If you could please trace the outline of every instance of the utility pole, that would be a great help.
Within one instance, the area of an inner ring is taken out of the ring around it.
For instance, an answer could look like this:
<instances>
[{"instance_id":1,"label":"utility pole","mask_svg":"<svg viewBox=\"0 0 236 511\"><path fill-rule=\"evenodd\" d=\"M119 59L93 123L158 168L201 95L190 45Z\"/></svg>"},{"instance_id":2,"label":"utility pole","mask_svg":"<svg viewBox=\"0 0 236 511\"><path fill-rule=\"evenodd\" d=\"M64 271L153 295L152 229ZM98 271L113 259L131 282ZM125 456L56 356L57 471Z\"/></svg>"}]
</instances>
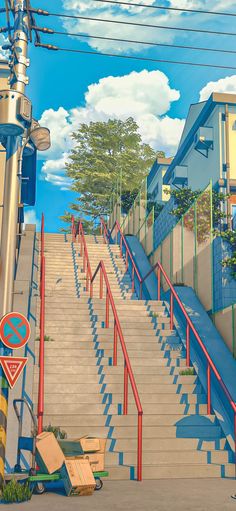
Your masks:
<instances>
[{"instance_id":1,"label":"utility pole","mask_svg":"<svg viewBox=\"0 0 236 511\"><path fill-rule=\"evenodd\" d=\"M27 0L13 0L11 5L14 18L14 25L13 36L10 42L10 49L11 55L9 65L11 69L8 89L0 92L0 135L6 137L6 162L3 207L2 230L0 254L0 318L13 309L14 285L17 240L17 224L20 181L18 173L18 167L19 155L23 140L24 133L30 126L32 118L31 104L24 94L28 80L26 73L29 62L27 57L28 41L30 33L30 24ZM4 471L8 402L8 386L2 372L1 379L0 410L0 486L4 480Z\"/></svg>"}]
</instances>

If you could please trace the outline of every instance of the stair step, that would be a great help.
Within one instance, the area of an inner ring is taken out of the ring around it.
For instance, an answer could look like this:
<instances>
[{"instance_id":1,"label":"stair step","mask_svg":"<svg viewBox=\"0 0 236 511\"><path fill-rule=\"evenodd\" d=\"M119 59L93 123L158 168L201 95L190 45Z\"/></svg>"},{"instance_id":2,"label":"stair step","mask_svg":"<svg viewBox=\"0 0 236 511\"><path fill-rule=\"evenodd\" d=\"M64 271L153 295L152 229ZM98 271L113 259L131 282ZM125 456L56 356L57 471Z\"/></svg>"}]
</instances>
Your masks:
<instances>
[{"instance_id":1,"label":"stair step","mask_svg":"<svg viewBox=\"0 0 236 511\"><path fill-rule=\"evenodd\" d=\"M199 442L199 439L195 438L143 438L143 452L164 451L168 452L177 451L183 452L184 451L194 450L198 450ZM114 451L130 451L137 452L137 438L129 438L127 439L117 439L115 443ZM226 444L226 440L223 438L218 438L215 440L201 440L201 447L199 450L206 451L210 451L221 450L225 448Z\"/></svg>"}]
</instances>

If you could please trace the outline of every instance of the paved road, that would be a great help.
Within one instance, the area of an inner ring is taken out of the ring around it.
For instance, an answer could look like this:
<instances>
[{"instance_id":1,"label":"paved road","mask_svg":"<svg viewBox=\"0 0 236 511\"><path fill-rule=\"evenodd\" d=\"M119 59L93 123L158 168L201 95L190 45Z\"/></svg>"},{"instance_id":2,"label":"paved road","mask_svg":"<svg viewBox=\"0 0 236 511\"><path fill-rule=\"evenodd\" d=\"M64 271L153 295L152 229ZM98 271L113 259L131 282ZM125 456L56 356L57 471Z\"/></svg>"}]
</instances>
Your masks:
<instances>
[{"instance_id":1,"label":"paved road","mask_svg":"<svg viewBox=\"0 0 236 511\"><path fill-rule=\"evenodd\" d=\"M196 511L221 511L236 510L236 501L232 500L230 496L236 491L236 480L213 479L211 480L177 480L147 481L140 483L127 481L117 482L113 481L109 482L104 482L104 488L99 492L95 492L92 497L74 497L68 498L61 494L49 493L39 496L34 496L29 503L13 505L1 505L0 510L17 511L89 511L93 510L100 511Z\"/></svg>"}]
</instances>

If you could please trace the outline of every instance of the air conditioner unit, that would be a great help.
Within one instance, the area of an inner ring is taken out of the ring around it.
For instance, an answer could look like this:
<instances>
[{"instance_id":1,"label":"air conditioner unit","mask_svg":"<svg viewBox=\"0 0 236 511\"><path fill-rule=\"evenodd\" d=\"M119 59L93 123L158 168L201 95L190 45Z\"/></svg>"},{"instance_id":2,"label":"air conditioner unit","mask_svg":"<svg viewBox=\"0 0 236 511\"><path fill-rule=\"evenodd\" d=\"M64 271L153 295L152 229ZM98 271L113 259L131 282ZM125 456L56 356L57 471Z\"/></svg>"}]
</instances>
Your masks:
<instances>
[{"instance_id":1,"label":"air conditioner unit","mask_svg":"<svg viewBox=\"0 0 236 511\"><path fill-rule=\"evenodd\" d=\"M195 135L194 140L194 146L195 150L196 150L205 156L208 157L208 153L210 149L213 149L213 128L211 127L200 127Z\"/></svg>"},{"instance_id":2,"label":"air conditioner unit","mask_svg":"<svg viewBox=\"0 0 236 511\"><path fill-rule=\"evenodd\" d=\"M176 166L174 169L172 176L172 184L175 185L186 186L188 182L188 167L186 166Z\"/></svg>"}]
</instances>

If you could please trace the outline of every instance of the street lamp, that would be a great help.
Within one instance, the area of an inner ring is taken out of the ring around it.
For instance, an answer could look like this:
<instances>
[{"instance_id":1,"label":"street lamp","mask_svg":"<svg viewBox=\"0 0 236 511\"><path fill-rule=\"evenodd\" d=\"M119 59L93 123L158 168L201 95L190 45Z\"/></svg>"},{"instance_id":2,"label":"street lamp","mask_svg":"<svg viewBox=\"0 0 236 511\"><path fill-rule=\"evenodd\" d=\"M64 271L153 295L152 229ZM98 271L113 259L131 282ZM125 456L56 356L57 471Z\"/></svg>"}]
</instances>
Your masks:
<instances>
[{"instance_id":1,"label":"street lamp","mask_svg":"<svg viewBox=\"0 0 236 511\"><path fill-rule=\"evenodd\" d=\"M33 120L33 129L29 130L20 151L18 162L18 175L20 178L22 174L22 170L23 154L25 149L27 153L26 156L32 154L36 148L38 151L45 151L49 149L51 145L50 133L49 129L45 127L41 127L38 122Z\"/></svg>"},{"instance_id":2,"label":"street lamp","mask_svg":"<svg viewBox=\"0 0 236 511\"><path fill-rule=\"evenodd\" d=\"M39 126L39 127L34 128L30 133L30 138L32 141L37 150L41 151L45 151L49 149L51 145L50 134L50 132L48 128Z\"/></svg>"}]
</instances>

